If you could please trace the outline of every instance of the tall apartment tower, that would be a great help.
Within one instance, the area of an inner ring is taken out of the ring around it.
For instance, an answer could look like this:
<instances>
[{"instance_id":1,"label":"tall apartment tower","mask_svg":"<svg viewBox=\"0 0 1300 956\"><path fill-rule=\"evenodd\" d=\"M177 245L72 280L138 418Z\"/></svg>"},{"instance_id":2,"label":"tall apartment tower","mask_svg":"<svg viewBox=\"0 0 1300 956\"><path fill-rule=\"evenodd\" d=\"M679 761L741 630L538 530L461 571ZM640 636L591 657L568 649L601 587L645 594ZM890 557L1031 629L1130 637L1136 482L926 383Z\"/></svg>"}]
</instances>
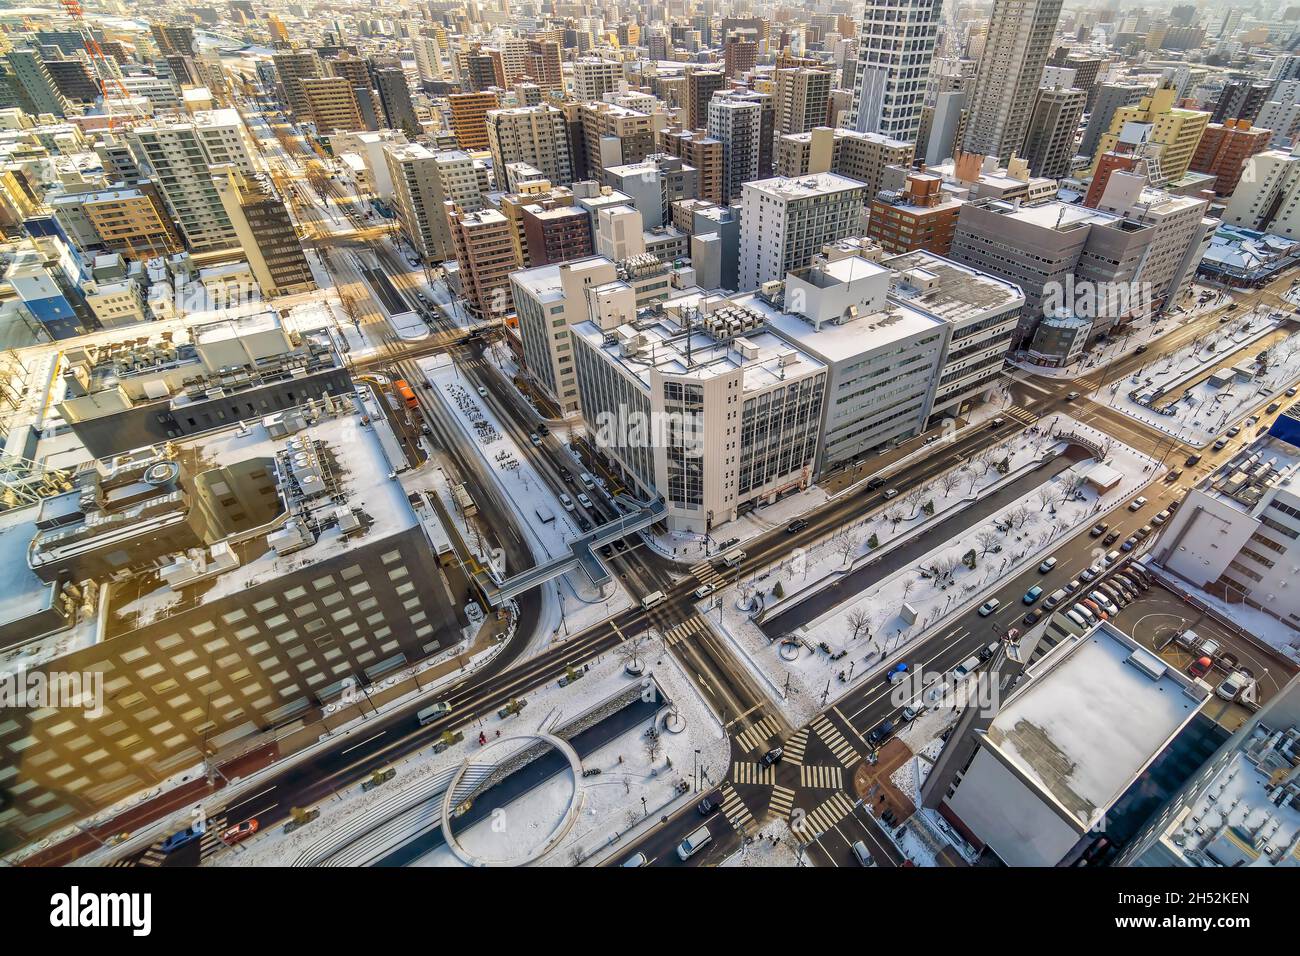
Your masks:
<instances>
[{"instance_id":1,"label":"tall apartment tower","mask_svg":"<svg viewBox=\"0 0 1300 956\"><path fill-rule=\"evenodd\" d=\"M860 132L878 132L896 139L916 142L942 6L942 0L873 0L867 3L860 27L857 52L858 74L853 97L853 128Z\"/></svg>"},{"instance_id":2,"label":"tall apartment tower","mask_svg":"<svg viewBox=\"0 0 1300 956\"><path fill-rule=\"evenodd\" d=\"M778 134L802 133L824 124L831 87L832 74L828 71L809 68L777 69L775 88L776 130Z\"/></svg>"},{"instance_id":3,"label":"tall apartment tower","mask_svg":"<svg viewBox=\"0 0 1300 956\"><path fill-rule=\"evenodd\" d=\"M760 103L718 95L708 103L708 136L721 141L723 148L723 197L728 200L740 197L744 183L758 179L762 119Z\"/></svg>"},{"instance_id":4,"label":"tall apartment tower","mask_svg":"<svg viewBox=\"0 0 1300 956\"><path fill-rule=\"evenodd\" d=\"M536 168L553 184L568 184L574 180L565 118L561 110L545 105L488 111L486 115L487 134L495 168L499 179L503 179L507 163L524 162Z\"/></svg>"},{"instance_id":5,"label":"tall apartment tower","mask_svg":"<svg viewBox=\"0 0 1300 956\"><path fill-rule=\"evenodd\" d=\"M452 258L455 253L444 205L449 202L464 210L475 211L482 207L482 186L473 161L465 152L457 150L434 153L421 144L396 144L384 147L385 160L393 186L393 203L402 235L426 262L440 262Z\"/></svg>"},{"instance_id":6,"label":"tall apartment tower","mask_svg":"<svg viewBox=\"0 0 1300 956\"><path fill-rule=\"evenodd\" d=\"M449 206L446 212L459 269L461 290L471 314L481 319L504 319L513 309L510 275L521 268L509 220L500 212L493 210L466 212Z\"/></svg>"},{"instance_id":7,"label":"tall apartment tower","mask_svg":"<svg viewBox=\"0 0 1300 956\"><path fill-rule=\"evenodd\" d=\"M267 296L284 295L313 290L316 286L311 271L285 204L264 177L247 177L233 163L212 167L213 181L223 205L233 225L250 267L259 285Z\"/></svg>"},{"instance_id":8,"label":"tall apartment tower","mask_svg":"<svg viewBox=\"0 0 1300 956\"><path fill-rule=\"evenodd\" d=\"M624 76L622 63L598 58L584 58L575 62L573 68L573 86L574 96L580 101L584 102L601 100L605 93L618 91Z\"/></svg>"},{"instance_id":9,"label":"tall apartment tower","mask_svg":"<svg viewBox=\"0 0 1300 956\"><path fill-rule=\"evenodd\" d=\"M212 180L210 163L201 137L193 124L147 124L134 127L127 132L128 140L138 160L151 170L190 252L205 252L231 248L239 244L239 238Z\"/></svg>"},{"instance_id":10,"label":"tall apartment tower","mask_svg":"<svg viewBox=\"0 0 1300 956\"><path fill-rule=\"evenodd\" d=\"M714 94L723 89L726 83L726 76L720 72L704 70L693 70L686 74L687 97L686 97L687 127L691 129L701 129L706 127L708 120L708 105Z\"/></svg>"},{"instance_id":11,"label":"tall apartment tower","mask_svg":"<svg viewBox=\"0 0 1300 956\"><path fill-rule=\"evenodd\" d=\"M857 234L860 229L867 188L863 183L832 173L820 173L797 178L778 177L744 184L740 206L740 287L743 292L756 289L764 282L785 278L787 273L808 266L824 245Z\"/></svg>"},{"instance_id":12,"label":"tall apartment tower","mask_svg":"<svg viewBox=\"0 0 1300 956\"><path fill-rule=\"evenodd\" d=\"M412 37L412 45L418 75L421 81L437 81L445 78L441 62L442 51L435 37L420 34Z\"/></svg>"},{"instance_id":13,"label":"tall apartment tower","mask_svg":"<svg viewBox=\"0 0 1300 956\"><path fill-rule=\"evenodd\" d=\"M303 79L321 76L319 59L313 51L284 51L271 54L280 84L283 102L298 120L305 121L310 118L310 108L301 84Z\"/></svg>"},{"instance_id":14,"label":"tall apartment tower","mask_svg":"<svg viewBox=\"0 0 1300 956\"><path fill-rule=\"evenodd\" d=\"M420 127L411 98L405 72L399 68L385 68L374 71L375 85L383 111L386 128L418 131Z\"/></svg>"},{"instance_id":15,"label":"tall apartment tower","mask_svg":"<svg viewBox=\"0 0 1300 956\"><path fill-rule=\"evenodd\" d=\"M1023 153L1033 175L1058 179L1068 174L1075 151L1075 136L1088 94L1080 89L1044 89L1039 89L1027 131Z\"/></svg>"},{"instance_id":16,"label":"tall apartment tower","mask_svg":"<svg viewBox=\"0 0 1300 956\"><path fill-rule=\"evenodd\" d=\"M496 92L468 92L470 93L452 94L448 97L451 113L450 123L452 131L460 148L466 150L485 150L489 148L489 141L486 126L486 115L488 111L496 109L500 106L499 97Z\"/></svg>"},{"instance_id":17,"label":"tall apartment tower","mask_svg":"<svg viewBox=\"0 0 1300 956\"><path fill-rule=\"evenodd\" d=\"M996 157L1004 166L1023 143L1036 93L1062 7L1062 0L995 0L984 53L981 57L970 99L971 114L966 126L964 144L965 151Z\"/></svg>"},{"instance_id":18,"label":"tall apartment tower","mask_svg":"<svg viewBox=\"0 0 1300 956\"><path fill-rule=\"evenodd\" d=\"M321 136L337 130L354 131L367 128L351 81L343 75L303 79L301 83L312 121Z\"/></svg>"}]
</instances>

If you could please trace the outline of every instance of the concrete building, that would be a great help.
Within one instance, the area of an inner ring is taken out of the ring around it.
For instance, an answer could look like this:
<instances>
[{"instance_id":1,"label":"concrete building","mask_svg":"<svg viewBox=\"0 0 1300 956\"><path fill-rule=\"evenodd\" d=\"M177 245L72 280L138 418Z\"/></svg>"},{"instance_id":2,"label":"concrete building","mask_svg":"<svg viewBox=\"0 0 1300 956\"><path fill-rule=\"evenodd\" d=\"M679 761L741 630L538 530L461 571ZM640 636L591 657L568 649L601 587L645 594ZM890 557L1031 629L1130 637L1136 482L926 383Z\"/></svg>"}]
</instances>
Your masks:
<instances>
[{"instance_id":1,"label":"concrete building","mask_svg":"<svg viewBox=\"0 0 1300 956\"><path fill-rule=\"evenodd\" d=\"M631 197L646 226L652 228L670 223L672 204L683 199L693 199L699 196L699 172L679 157L658 153L649 155L642 162L606 168L605 181L617 191Z\"/></svg>"},{"instance_id":2,"label":"concrete building","mask_svg":"<svg viewBox=\"0 0 1300 956\"><path fill-rule=\"evenodd\" d=\"M1107 831L1119 821L1122 799L1132 786L1144 786L1144 774L1184 736L1205 733L1193 724L1209 695L1209 687L1182 674L1107 621L1082 634L1068 636L1026 669L985 729L977 732L973 755L943 803L971 836L1009 866L1054 866L1073 859L1097 840L1104 819Z\"/></svg>"},{"instance_id":3,"label":"concrete building","mask_svg":"<svg viewBox=\"0 0 1300 956\"><path fill-rule=\"evenodd\" d=\"M1190 163L1190 169L1216 176L1214 190L1218 196L1233 196L1249 157L1269 148L1272 133L1271 129L1254 127L1248 119L1229 119L1222 123L1210 123L1206 128Z\"/></svg>"},{"instance_id":4,"label":"concrete building","mask_svg":"<svg viewBox=\"0 0 1300 956\"><path fill-rule=\"evenodd\" d=\"M776 131L780 134L804 133L825 122L827 105L832 85L832 74L828 71L808 68L776 69L773 89Z\"/></svg>"},{"instance_id":5,"label":"concrete building","mask_svg":"<svg viewBox=\"0 0 1300 956\"><path fill-rule=\"evenodd\" d=\"M708 135L705 129L690 131L681 130L661 131L657 136L658 147L661 151L681 158L685 164L694 167L697 171L699 198L718 205L726 201L723 196L723 177L724 163L723 146L720 141Z\"/></svg>"},{"instance_id":6,"label":"concrete building","mask_svg":"<svg viewBox=\"0 0 1300 956\"><path fill-rule=\"evenodd\" d=\"M472 316L481 320L496 319L505 320L514 310L511 294L510 276L523 265L516 255L511 227L504 215L494 209L468 212L449 202L445 207L456 259L459 266L461 290L467 309Z\"/></svg>"},{"instance_id":7,"label":"concrete building","mask_svg":"<svg viewBox=\"0 0 1300 956\"><path fill-rule=\"evenodd\" d=\"M352 82L344 76L302 78L301 83L304 97L313 123L320 135L326 135L337 130L352 131L370 128L363 120Z\"/></svg>"},{"instance_id":8,"label":"concrete building","mask_svg":"<svg viewBox=\"0 0 1300 956\"><path fill-rule=\"evenodd\" d=\"M1097 86L1092 110L1079 147L1079 155L1096 156L1102 136L1110 130L1115 113L1122 108L1136 105L1152 89L1148 86L1132 83L1104 83Z\"/></svg>"},{"instance_id":9,"label":"concrete building","mask_svg":"<svg viewBox=\"0 0 1300 956\"><path fill-rule=\"evenodd\" d=\"M624 68L622 62L590 57L583 57L573 63L573 96L581 102L593 102L602 100L606 93L619 91L624 81Z\"/></svg>"},{"instance_id":10,"label":"concrete building","mask_svg":"<svg viewBox=\"0 0 1300 956\"><path fill-rule=\"evenodd\" d=\"M586 151L586 165L588 176L604 182L604 171L609 167L639 163L656 150L656 132L663 127L664 118L663 114L648 114L604 102L581 104L579 108Z\"/></svg>"},{"instance_id":11,"label":"concrete building","mask_svg":"<svg viewBox=\"0 0 1300 956\"><path fill-rule=\"evenodd\" d=\"M374 70L374 85L382 108L385 128L397 130L420 131L420 125L411 99L410 90L405 71L399 68L393 67Z\"/></svg>"},{"instance_id":12,"label":"concrete building","mask_svg":"<svg viewBox=\"0 0 1300 956\"><path fill-rule=\"evenodd\" d=\"M182 250L181 238L169 217L160 193L147 179L134 186L70 195L50 204L57 210L64 201L79 208L83 212L103 247L132 259L151 258L158 255L169 255Z\"/></svg>"},{"instance_id":13,"label":"concrete building","mask_svg":"<svg viewBox=\"0 0 1300 956\"><path fill-rule=\"evenodd\" d=\"M1137 105L1118 108L1112 117L1110 129L1101 137L1093 165L1094 171L1100 155L1114 150L1122 144L1141 147L1149 162L1153 185L1160 186L1178 181L1186 174L1210 118L1208 113L1176 107L1175 91L1169 83L1164 83L1142 98Z\"/></svg>"},{"instance_id":14,"label":"concrete building","mask_svg":"<svg viewBox=\"0 0 1300 956\"><path fill-rule=\"evenodd\" d=\"M892 139L879 133L860 133L850 130L819 127L804 133L779 136L776 147L775 167L778 176L795 177L829 172L865 183L867 199L873 198L885 185L885 171L890 166L910 167L915 150L910 142Z\"/></svg>"},{"instance_id":15,"label":"concrete building","mask_svg":"<svg viewBox=\"0 0 1300 956\"><path fill-rule=\"evenodd\" d=\"M493 91L450 94L448 98L451 114L450 122L451 128L460 149L467 151L481 151L490 149L490 141L487 129L487 113L500 107L499 96Z\"/></svg>"},{"instance_id":16,"label":"concrete building","mask_svg":"<svg viewBox=\"0 0 1300 956\"><path fill-rule=\"evenodd\" d=\"M554 183L567 184L574 180L565 120L562 111L548 105L490 110L486 115L487 135L498 183L503 186L503 172L507 164L519 162L527 163L539 171L543 177Z\"/></svg>"},{"instance_id":17,"label":"concrete building","mask_svg":"<svg viewBox=\"0 0 1300 956\"><path fill-rule=\"evenodd\" d=\"M740 206L740 289L753 290L765 282L783 278L787 273L807 267L822 246L860 231L866 189L860 182L832 173L819 173L797 178L780 177L744 184Z\"/></svg>"},{"instance_id":18,"label":"concrete building","mask_svg":"<svg viewBox=\"0 0 1300 956\"><path fill-rule=\"evenodd\" d=\"M723 90L726 84L726 78L723 73L710 70L687 69L686 75L685 126L690 129L701 129L707 127L709 118L709 104L715 94Z\"/></svg>"},{"instance_id":19,"label":"concrete building","mask_svg":"<svg viewBox=\"0 0 1300 956\"><path fill-rule=\"evenodd\" d=\"M917 143L920 120L942 7L941 0L906 0L891 2L873 0L866 4L858 32L857 59L857 81L854 88L852 127L859 132L879 133L896 140Z\"/></svg>"},{"instance_id":20,"label":"concrete building","mask_svg":"<svg viewBox=\"0 0 1300 956\"><path fill-rule=\"evenodd\" d=\"M1281 414L1264 435L1233 454L1227 464L1193 487L1163 529L1151 553L1160 566L1194 587L1204 589L1226 601L1262 610L1295 630L1300 641L1300 600L1290 586L1295 579L1291 569L1300 561L1300 495L1293 486L1300 460L1300 409L1292 405Z\"/></svg>"},{"instance_id":21,"label":"concrete building","mask_svg":"<svg viewBox=\"0 0 1300 956\"><path fill-rule=\"evenodd\" d=\"M238 246L238 237L212 181L211 166L229 161L229 151L220 152L216 163L209 159L208 143L196 123L135 125L127 133L128 141L139 162L149 169L190 252L208 252Z\"/></svg>"},{"instance_id":22,"label":"concrete building","mask_svg":"<svg viewBox=\"0 0 1300 956\"><path fill-rule=\"evenodd\" d=\"M591 218L586 211L568 204L547 203L524 205L520 212L524 243L527 253L527 261L532 267L592 256L594 252Z\"/></svg>"},{"instance_id":23,"label":"concrete building","mask_svg":"<svg viewBox=\"0 0 1300 956\"><path fill-rule=\"evenodd\" d=\"M385 147L389 145L399 146L408 143L405 134L399 130L382 130L378 131L343 132L332 134L329 138L331 151L344 167L344 175L353 191L362 199L377 199L386 204L391 200L394 188L385 156Z\"/></svg>"},{"instance_id":24,"label":"concrete building","mask_svg":"<svg viewBox=\"0 0 1300 956\"><path fill-rule=\"evenodd\" d=\"M268 177L248 177L231 163L212 167L213 181L227 214L233 225L244 255L264 295L269 296L285 295L313 290L316 284L284 200L279 196Z\"/></svg>"},{"instance_id":25,"label":"concrete building","mask_svg":"<svg viewBox=\"0 0 1300 956\"><path fill-rule=\"evenodd\" d=\"M1033 175L1059 179L1069 174L1075 151L1075 138L1087 96L1082 90L1042 88L1038 91L1026 132L1023 154Z\"/></svg>"},{"instance_id":26,"label":"concrete building","mask_svg":"<svg viewBox=\"0 0 1300 956\"><path fill-rule=\"evenodd\" d=\"M299 50L281 50L272 53L272 60L280 84L281 100L299 122L308 122L311 118L311 111L302 84L303 79L321 77L321 67L319 58L315 52Z\"/></svg>"},{"instance_id":27,"label":"concrete building","mask_svg":"<svg viewBox=\"0 0 1300 956\"><path fill-rule=\"evenodd\" d=\"M997 157L1000 163L1007 163L1023 142L1036 93L1062 7L1062 0L995 0L988 29L985 52L981 58L969 100L971 115L966 126L963 148L967 151Z\"/></svg>"},{"instance_id":28,"label":"concrete building","mask_svg":"<svg viewBox=\"0 0 1300 956\"><path fill-rule=\"evenodd\" d=\"M707 104L709 136L723 143L723 195L729 201L739 197L744 183L758 179L762 118L760 105L753 101L716 96Z\"/></svg>"},{"instance_id":29,"label":"concrete building","mask_svg":"<svg viewBox=\"0 0 1300 956\"><path fill-rule=\"evenodd\" d=\"M454 150L434 153L419 143L383 147L389 176L393 184L392 200L402 235L426 262L441 262L455 257L455 249L444 205L449 202L468 213L481 209L486 185L477 165L464 151Z\"/></svg>"},{"instance_id":30,"label":"concrete building","mask_svg":"<svg viewBox=\"0 0 1300 956\"><path fill-rule=\"evenodd\" d=\"M945 196L942 190L942 179L927 173L914 173L909 175L903 191L881 190L872 201L867 234L889 252L902 253L923 249L940 256L946 256L950 250L962 202Z\"/></svg>"},{"instance_id":31,"label":"concrete building","mask_svg":"<svg viewBox=\"0 0 1300 956\"><path fill-rule=\"evenodd\" d=\"M1223 214L1224 223L1256 231L1300 239L1300 143L1290 151L1268 150L1255 154L1247 160L1242 177Z\"/></svg>"}]
</instances>

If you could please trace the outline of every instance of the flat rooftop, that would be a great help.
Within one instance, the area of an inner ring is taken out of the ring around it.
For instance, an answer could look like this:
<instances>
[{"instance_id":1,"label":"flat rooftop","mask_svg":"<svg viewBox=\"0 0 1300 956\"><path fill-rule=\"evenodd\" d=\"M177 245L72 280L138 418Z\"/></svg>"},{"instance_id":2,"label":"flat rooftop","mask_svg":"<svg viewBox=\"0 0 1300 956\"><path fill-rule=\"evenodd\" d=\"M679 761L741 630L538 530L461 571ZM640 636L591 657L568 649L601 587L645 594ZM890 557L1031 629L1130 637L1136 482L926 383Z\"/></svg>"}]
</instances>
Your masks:
<instances>
[{"instance_id":1,"label":"flat rooftop","mask_svg":"<svg viewBox=\"0 0 1300 956\"><path fill-rule=\"evenodd\" d=\"M744 189L759 192L784 200L788 200L813 197L855 190L862 191L866 188L862 182L833 173L817 173L796 177L788 177L780 176L758 181L744 183Z\"/></svg>"},{"instance_id":2,"label":"flat rooftop","mask_svg":"<svg viewBox=\"0 0 1300 956\"><path fill-rule=\"evenodd\" d=\"M1023 291L1015 284L924 251L917 251L885 260L884 266L901 273L917 270L935 280L926 288L919 288L906 281L906 276L891 288L890 295L924 311L948 320L971 318L975 310L988 311L1025 301Z\"/></svg>"},{"instance_id":3,"label":"flat rooftop","mask_svg":"<svg viewBox=\"0 0 1300 956\"><path fill-rule=\"evenodd\" d=\"M1297 480L1297 468L1300 464L1300 448L1270 434L1265 434L1238 451L1226 462L1204 480L1200 490L1222 502L1246 513L1253 513L1264 499L1277 489L1284 489L1294 496L1300 497L1300 484Z\"/></svg>"},{"instance_id":4,"label":"flat rooftop","mask_svg":"<svg viewBox=\"0 0 1300 956\"><path fill-rule=\"evenodd\" d=\"M1105 621L1090 631L1060 643L1026 671L1030 679L1019 685L990 725L984 742L1003 760L1086 829L1090 829L1200 709L1205 700L1191 680Z\"/></svg>"}]
</instances>

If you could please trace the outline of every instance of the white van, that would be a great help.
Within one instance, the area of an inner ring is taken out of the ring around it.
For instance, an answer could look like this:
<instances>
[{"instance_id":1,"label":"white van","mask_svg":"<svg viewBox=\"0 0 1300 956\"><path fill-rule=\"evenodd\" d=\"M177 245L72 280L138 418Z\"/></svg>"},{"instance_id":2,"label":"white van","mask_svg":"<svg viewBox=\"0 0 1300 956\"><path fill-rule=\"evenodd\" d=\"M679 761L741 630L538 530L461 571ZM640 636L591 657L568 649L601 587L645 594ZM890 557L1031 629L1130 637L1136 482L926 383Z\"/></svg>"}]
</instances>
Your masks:
<instances>
[{"instance_id":1,"label":"white van","mask_svg":"<svg viewBox=\"0 0 1300 956\"><path fill-rule=\"evenodd\" d=\"M701 826L678 845L677 852L680 859L686 861L711 841L711 834L706 826Z\"/></svg>"},{"instance_id":2,"label":"white van","mask_svg":"<svg viewBox=\"0 0 1300 956\"><path fill-rule=\"evenodd\" d=\"M953 671L954 677L959 680L967 676L976 670L980 664L980 660L976 655L968 658L956 667Z\"/></svg>"},{"instance_id":3,"label":"white van","mask_svg":"<svg viewBox=\"0 0 1300 956\"><path fill-rule=\"evenodd\" d=\"M644 610L648 610L662 603L666 600L666 595L661 591L657 590L648 594L643 598L641 603Z\"/></svg>"},{"instance_id":4,"label":"white van","mask_svg":"<svg viewBox=\"0 0 1300 956\"><path fill-rule=\"evenodd\" d=\"M582 472L579 477L580 482L585 488L590 489L594 488L595 482L591 474L586 472Z\"/></svg>"},{"instance_id":5,"label":"white van","mask_svg":"<svg viewBox=\"0 0 1300 956\"><path fill-rule=\"evenodd\" d=\"M1078 627L1086 629L1088 624L1084 617L1072 608L1067 610L1063 613L1067 619Z\"/></svg>"}]
</instances>

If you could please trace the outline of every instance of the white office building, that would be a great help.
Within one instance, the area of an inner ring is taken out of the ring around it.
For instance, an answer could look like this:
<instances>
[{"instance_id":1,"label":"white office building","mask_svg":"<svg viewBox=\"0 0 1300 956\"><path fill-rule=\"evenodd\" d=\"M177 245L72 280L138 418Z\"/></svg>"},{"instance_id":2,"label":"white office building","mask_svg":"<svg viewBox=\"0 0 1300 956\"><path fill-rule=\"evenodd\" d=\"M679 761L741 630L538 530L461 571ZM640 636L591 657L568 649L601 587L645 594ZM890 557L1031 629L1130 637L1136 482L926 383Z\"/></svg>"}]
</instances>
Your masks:
<instances>
[{"instance_id":1,"label":"white office building","mask_svg":"<svg viewBox=\"0 0 1300 956\"><path fill-rule=\"evenodd\" d=\"M859 132L875 132L912 143L916 143L942 7L941 0L875 0L867 3L860 27L857 52L858 75L853 97L853 128Z\"/></svg>"},{"instance_id":2,"label":"white office building","mask_svg":"<svg viewBox=\"0 0 1300 956\"><path fill-rule=\"evenodd\" d=\"M708 104L708 135L723 144L723 198L729 200L741 196L744 184L758 178L761 139L762 111L760 103L754 100L733 98L715 94Z\"/></svg>"}]
</instances>

